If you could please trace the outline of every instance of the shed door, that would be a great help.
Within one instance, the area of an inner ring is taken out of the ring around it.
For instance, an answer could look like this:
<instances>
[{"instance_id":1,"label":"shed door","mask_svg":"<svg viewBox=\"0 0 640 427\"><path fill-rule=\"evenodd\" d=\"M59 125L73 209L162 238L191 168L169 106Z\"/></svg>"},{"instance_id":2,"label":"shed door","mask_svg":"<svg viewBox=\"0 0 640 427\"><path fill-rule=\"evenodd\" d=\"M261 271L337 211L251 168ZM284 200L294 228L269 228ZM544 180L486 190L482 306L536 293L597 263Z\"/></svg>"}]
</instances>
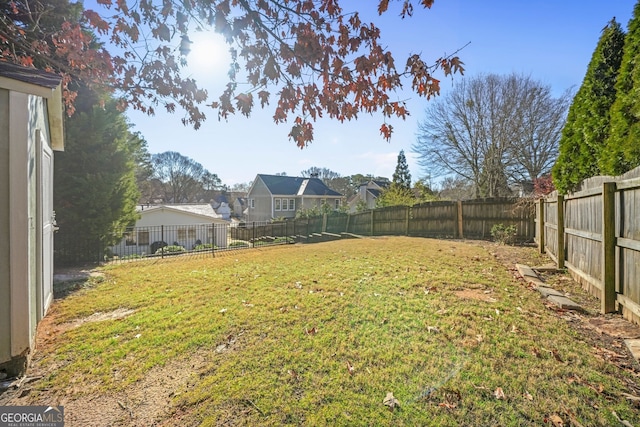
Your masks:
<instances>
[{"instance_id":1,"label":"shed door","mask_svg":"<svg viewBox=\"0 0 640 427\"><path fill-rule=\"evenodd\" d=\"M40 147L41 159L39 195L41 210L42 236L41 251L39 255L41 258L40 284L41 288L41 302L39 305L39 319L45 315L50 304L53 299L53 240L54 224L53 197L53 152L48 143L43 137L42 133L38 132L39 136L38 139Z\"/></svg>"}]
</instances>

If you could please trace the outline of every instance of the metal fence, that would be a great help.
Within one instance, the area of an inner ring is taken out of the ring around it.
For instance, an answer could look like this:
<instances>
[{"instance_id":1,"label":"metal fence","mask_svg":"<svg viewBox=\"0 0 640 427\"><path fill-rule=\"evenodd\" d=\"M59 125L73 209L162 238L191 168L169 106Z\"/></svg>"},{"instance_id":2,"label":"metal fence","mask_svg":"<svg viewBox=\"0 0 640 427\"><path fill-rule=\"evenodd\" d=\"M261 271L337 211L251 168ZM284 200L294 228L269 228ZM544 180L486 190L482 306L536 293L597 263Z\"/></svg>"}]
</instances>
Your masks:
<instances>
[{"instance_id":1,"label":"metal fence","mask_svg":"<svg viewBox=\"0 0 640 427\"><path fill-rule=\"evenodd\" d=\"M130 228L125 231L117 244L104 248L98 243L79 248L69 247L70 243L61 238L56 238L56 265L84 262L118 262L142 259L158 259L177 256L214 256L227 251L271 245L318 242L357 236L403 235L421 237L487 239L491 237L491 229L495 225L515 226L517 241L532 241L534 232L533 211L523 207L519 201L511 199L485 199L459 202L430 202L411 207L401 206L370 210L353 214L334 213L316 217L283 221L253 222L237 224L212 224L180 225Z\"/></svg>"}]
</instances>

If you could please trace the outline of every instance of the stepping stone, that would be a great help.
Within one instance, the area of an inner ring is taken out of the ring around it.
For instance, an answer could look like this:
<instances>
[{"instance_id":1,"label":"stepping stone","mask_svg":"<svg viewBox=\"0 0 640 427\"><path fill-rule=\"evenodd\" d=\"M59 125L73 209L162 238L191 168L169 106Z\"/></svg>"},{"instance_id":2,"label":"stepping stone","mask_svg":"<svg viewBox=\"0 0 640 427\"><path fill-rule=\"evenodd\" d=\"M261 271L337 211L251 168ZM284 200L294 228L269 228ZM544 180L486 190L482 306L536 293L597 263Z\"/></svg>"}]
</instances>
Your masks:
<instances>
[{"instance_id":1,"label":"stepping stone","mask_svg":"<svg viewBox=\"0 0 640 427\"><path fill-rule=\"evenodd\" d=\"M517 268L521 276L528 282L532 284L537 287L544 285L544 282L542 282L536 273L529 266L521 264L516 264L516 268Z\"/></svg>"},{"instance_id":2,"label":"stepping stone","mask_svg":"<svg viewBox=\"0 0 640 427\"><path fill-rule=\"evenodd\" d=\"M535 289L543 295L541 296L548 297L553 295L556 296L560 296L564 297L565 295L561 292L552 288L543 286L539 286Z\"/></svg>"},{"instance_id":3,"label":"stepping stone","mask_svg":"<svg viewBox=\"0 0 640 427\"><path fill-rule=\"evenodd\" d=\"M625 342L629 350L632 354L636 361L640 362L640 339L629 339L625 340Z\"/></svg>"},{"instance_id":4,"label":"stepping stone","mask_svg":"<svg viewBox=\"0 0 640 427\"><path fill-rule=\"evenodd\" d=\"M554 304L558 306L563 309L570 310L582 310L582 308L576 303L570 299L564 296L550 295L547 299Z\"/></svg>"}]
</instances>

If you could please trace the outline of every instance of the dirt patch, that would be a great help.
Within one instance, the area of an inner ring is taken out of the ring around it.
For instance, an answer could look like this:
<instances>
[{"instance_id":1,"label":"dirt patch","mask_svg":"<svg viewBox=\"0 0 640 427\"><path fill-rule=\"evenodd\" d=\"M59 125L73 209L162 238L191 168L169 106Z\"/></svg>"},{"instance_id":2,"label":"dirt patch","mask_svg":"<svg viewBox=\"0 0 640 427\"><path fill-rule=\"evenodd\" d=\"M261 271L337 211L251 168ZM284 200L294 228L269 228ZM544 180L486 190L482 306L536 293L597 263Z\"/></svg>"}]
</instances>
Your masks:
<instances>
[{"instance_id":1,"label":"dirt patch","mask_svg":"<svg viewBox=\"0 0 640 427\"><path fill-rule=\"evenodd\" d=\"M589 318L585 327L593 326L594 330L602 334L606 334L616 338L629 339L633 339L640 338L640 326L634 324L620 317L600 317L596 318Z\"/></svg>"},{"instance_id":2,"label":"dirt patch","mask_svg":"<svg viewBox=\"0 0 640 427\"><path fill-rule=\"evenodd\" d=\"M193 376L198 375L208 364L207 352L202 351L185 358L172 361L165 365L152 368L141 381L131 385L122 391L111 393L100 393L87 395L50 390L39 391L35 396L31 394L31 384L26 384L17 389L0 396L0 405L63 405L65 409L65 423L70 426L150 426L167 417L173 411L172 400L174 396L185 390Z\"/></svg>"},{"instance_id":3,"label":"dirt patch","mask_svg":"<svg viewBox=\"0 0 640 427\"><path fill-rule=\"evenodd\" d=\"M455 295L462 299L477 300L491 303L498 301L490 295L494 292L490 290L474 289L464 289L462 290L455 291Z\"/></svg>"},{"instance_id":4,"label":"dirt patch","mask_svg":"<svg viewBox=\"0 0 640 427\"><path fill-rule=\"evenodd\" d=\"M70 329L81 326L82 324L87 323L97 322L111 320L116 320L124 318L136 312L132 309L123 308L119 308L110 312L102 313L104 312L97 312L87 317L62 324L60 325L62 329Z\"/></svg>"}]
</instances>

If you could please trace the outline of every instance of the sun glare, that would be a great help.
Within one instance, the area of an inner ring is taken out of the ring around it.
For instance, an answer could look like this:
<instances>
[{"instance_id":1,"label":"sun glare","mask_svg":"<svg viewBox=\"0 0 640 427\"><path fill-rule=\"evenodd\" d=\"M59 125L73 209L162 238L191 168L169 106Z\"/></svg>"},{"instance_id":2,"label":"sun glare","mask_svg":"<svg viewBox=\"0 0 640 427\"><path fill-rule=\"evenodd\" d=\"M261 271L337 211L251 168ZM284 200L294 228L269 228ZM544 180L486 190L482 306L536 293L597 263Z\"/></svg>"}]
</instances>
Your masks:
<instances>
[{"instance_id":1,"label":"sun glare","mask_svg":"<svg viewBox=\"0 0 640 427\"><path fill-rule=\"evenodd\" d=\"M197 32L189 36L192 42L190 53L186 56L189 69L194 73L199 75L226 74L228 68L230 57L228 51L228 47L221 35L213 32Z\"/></svg>"}]
</instances>

